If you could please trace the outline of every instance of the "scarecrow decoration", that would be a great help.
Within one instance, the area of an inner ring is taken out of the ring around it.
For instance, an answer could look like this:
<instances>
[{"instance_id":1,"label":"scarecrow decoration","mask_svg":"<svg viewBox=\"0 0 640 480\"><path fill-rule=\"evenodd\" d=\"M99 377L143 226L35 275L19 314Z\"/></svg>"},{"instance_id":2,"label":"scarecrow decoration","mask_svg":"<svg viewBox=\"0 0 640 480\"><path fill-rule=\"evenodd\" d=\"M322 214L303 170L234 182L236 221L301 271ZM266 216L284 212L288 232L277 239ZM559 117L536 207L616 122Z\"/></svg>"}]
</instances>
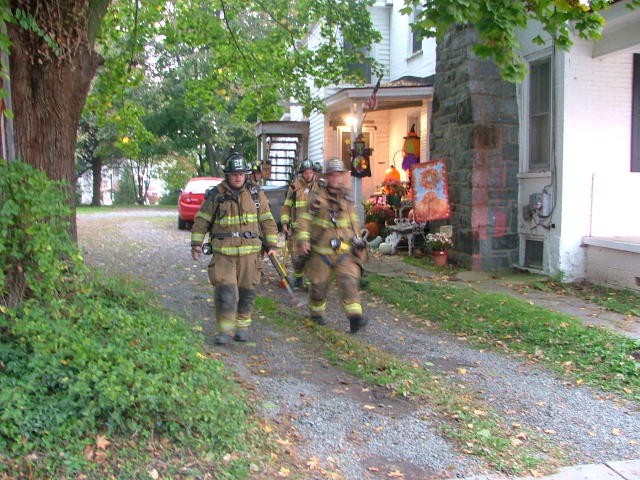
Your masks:
<instances>
[{"instance_id":1,"label":"scarecrow decoration","mask_svg":"<svg viewBox=\"0 0 640 480\"><path fill-rule=\"evenodd\" d=\"M351 151L351 175L358 178L365 177L371 177L370 162L370 157L373 151L373 149L366 147L364 136L361 132L357 137L354 143L354 147Z\"/></svg>"},{"instance_id":2,"label":"scarecrow decoration","mask_svg":"<svg viewBox=\"0 0 640 480\"><path fill-rule=\"evenodd\" d=\"M415 124L413 124L408 134L404 139L403 150L403 156L402 169L410 171L412 166L413 165L419 163L420 159L420 139L416 133L415 128Z\"/></svg>"}]
</instances>

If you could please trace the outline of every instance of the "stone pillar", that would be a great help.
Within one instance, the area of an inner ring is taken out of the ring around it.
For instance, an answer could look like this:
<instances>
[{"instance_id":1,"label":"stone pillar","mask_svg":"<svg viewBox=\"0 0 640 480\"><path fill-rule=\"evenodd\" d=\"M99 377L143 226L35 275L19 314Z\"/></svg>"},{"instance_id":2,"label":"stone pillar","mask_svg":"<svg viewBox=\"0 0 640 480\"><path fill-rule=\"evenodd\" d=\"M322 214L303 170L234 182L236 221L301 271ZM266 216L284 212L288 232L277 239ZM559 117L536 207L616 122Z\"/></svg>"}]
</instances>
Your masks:
<instances>
[{"instance_id":1,"label":"stone pillar","mask_svg":"<svg viewBox=\"0 0 640 480\"><path fill-rule=\"evenodd\" d=\"M493 61L479 59L470 49L477 37L474 30L467 27L455 27L438 44L430 143L431 159L444 158L446 162L452 215L450 222L453 227L455 245L449 256L456 262L475 270L487 270L509 268L518 261L517 211L518 189L518 114L515 84L504 81Z\"/></svg>"}]
</instances>

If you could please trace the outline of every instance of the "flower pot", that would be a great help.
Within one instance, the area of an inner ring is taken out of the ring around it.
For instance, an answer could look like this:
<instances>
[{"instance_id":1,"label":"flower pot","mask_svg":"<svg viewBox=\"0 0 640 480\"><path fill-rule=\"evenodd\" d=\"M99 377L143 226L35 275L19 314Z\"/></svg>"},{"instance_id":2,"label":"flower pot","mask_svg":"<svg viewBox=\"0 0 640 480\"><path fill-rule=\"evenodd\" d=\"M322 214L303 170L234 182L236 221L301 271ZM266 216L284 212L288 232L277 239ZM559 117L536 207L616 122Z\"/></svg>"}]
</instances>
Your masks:
<instances>
[{"instance_id":1,"label":"flower pot","mask_svg":"<svg viewBox=\"0 0 640 480\"><path fill-rule=\"evenodd\" d=\"M398 195L388 195L387 194L386 199L388 205L394 208L398 208L400 206L401 202L401 197Z\"/></svg>"},{"instance_id":2,"label":"flower pot","mask_svg":"<svg viewBox=\"0 0 640 480\"><path fill-rule=\"evenodd\" d=\"M435 251L431 251L431 256L434 263L439 266L444 266L447 264L448 258L448 251L436 250Z\"/></svg>"}]
</instances>

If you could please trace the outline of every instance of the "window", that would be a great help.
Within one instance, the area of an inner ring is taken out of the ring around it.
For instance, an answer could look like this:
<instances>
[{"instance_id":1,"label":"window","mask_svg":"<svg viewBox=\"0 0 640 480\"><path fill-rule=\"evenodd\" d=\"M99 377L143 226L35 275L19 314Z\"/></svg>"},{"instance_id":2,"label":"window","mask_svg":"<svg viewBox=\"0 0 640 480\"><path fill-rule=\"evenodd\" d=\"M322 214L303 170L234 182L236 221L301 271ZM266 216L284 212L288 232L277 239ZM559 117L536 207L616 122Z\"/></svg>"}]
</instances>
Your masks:
<instances>
[{"instance_id":1,"label":"window","mask_svg":"<svg viewBox=\"0 0 640 480\"><path fill-rule=\"evenodd\" d=\"M542 270L543 266L544 245L543 241L539 240L525 239L525 251L524 266L527 267Z\"/></svg>"},{"instance_id":2,"label":"window","mask_svg":"<svg viewBox=\"0 0 640 480\"><path fill-rule=\"evenodd\" d=\"M633 59L632 95L632 121L631 144L631 164L630 166L631 172L640 172L640 54L634 54Z\"/></svg>"},{"instance_id":3,"label":"window","mask_svg":"<svg viewBox=\"0 0 640 480\"><path fill-rule=\"evenodd\" d=\"M530 72L529 76L528 133L528 171L546 171L550 170L552 150L552 88L551 61L548 57L542 60L534 62L529 65Z\"/></svg>"},{"instance_id":4,"label":"window","mask_svg":"<svg viewBox=\"0 0 640 480\"><path fill-rule=\"evenodd\" d=\"M368 49L362 48L357 51L366 59L363 62L352 62L347 65L347 70L349 74L356 76L364 81L364 83L369 84L372 82L372 74L371 63L367 59L369 55ZM347 52L355 50L351 43L345 41L343 48Z\"/></svg>"},{"instance_id":5,"label":"window","mask_svg":"<svg viewBox=\"0 0 640 480\"><path fill-rule=\"evenodd\" d=\"M413 30L410 24L410 35L411 55L416 54L422 50L422 44L423 36ZM412 21L411 23L418 21L419 17L422 7L418 6L413 12Z\"/></svg>"}]
</instances>

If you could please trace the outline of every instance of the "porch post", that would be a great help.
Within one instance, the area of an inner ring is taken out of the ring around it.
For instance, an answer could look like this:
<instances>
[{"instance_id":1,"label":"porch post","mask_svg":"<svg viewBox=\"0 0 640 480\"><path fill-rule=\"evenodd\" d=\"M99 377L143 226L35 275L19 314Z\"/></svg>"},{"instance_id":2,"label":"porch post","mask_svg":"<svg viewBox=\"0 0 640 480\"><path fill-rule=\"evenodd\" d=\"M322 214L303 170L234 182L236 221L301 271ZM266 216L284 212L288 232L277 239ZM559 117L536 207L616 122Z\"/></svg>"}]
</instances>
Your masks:
<instances>
[{"instance_id":1,"label":"porch post","mask_svg":"<svg viewBox=\"0 0 640 480\"><path fill-rule=\"evenodd\" d=\"M355 141L357 136L362 133L364 117L363 110L363 102L358 102L353 104L352 105L352 114L356 119L355 125L351 124L351 149L353 150L355 146ZM358 177L352 177L352 189L355 203L356 211L360 219L362 224L364 224L364 208L362 204L362 179Z\"/></svg>"}]
</instances>

